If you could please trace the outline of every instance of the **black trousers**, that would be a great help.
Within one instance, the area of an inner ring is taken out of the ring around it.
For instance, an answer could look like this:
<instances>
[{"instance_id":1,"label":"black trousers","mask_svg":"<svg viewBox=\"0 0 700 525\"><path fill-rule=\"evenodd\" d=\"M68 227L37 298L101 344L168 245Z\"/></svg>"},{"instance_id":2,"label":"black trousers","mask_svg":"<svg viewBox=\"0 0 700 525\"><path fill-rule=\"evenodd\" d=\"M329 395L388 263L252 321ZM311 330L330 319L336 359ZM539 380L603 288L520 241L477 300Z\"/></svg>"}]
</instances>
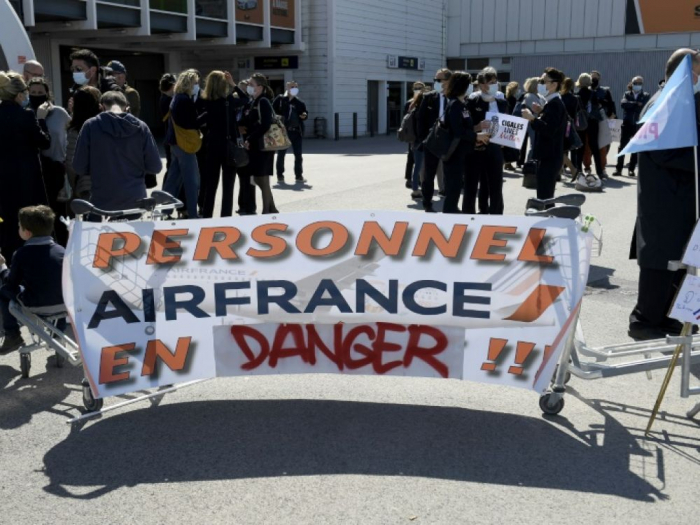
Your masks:
<instances>
[{"instance_id":1,"label":"black trousers","mask_svg":"<svg viewBox=\"0 0 700 525\"><path fill-rule=\"evenodd\" d=\"M242 215L252 215L256 213L255 186L250 182L251 177L249 172L244 169L240 169L237 171L239 180L239 188L238 201L239 213Z\"/></svg>"},{"instance_id":2,"label":"black trousers","mask_svg":"<svg viewBox=\"0 0 700 525\"><path fill-rule=\"evenodd\" d=\"M411 181L414 168L415 161L414 156L413 149L409 143L405 173L405 179Z\"/></svg>"},{"instance_id":3,"label":"black trousers","mask_svg":"<svg viewBox=\"0 0 700 525\"><path fill-rule=\"evenodd\" d=\"M632 137L635 135L639 128L639 126L630 122L623 122L621 129L621 137L619 150L622 151L627 145ZM629 171L634 171L636 170L638 155L634 153L630 155ZM619 156L617 162L616 171L621 172L624 166L625 156Z\"/></svg>"},{"instance_id":4,"label":"black trousers","mask_svg":"<svg viewBox=\"0 0 700 525\"><path fill-rule=\"evenodd\" d=\"M668 312L685 276L685 272L681 271L673 272L666 270L640 268L640 273L638 287L638 298L637 303L629 318L631 326L633 323L651 328L657 328L663 330L679 323L667 317Z\"/></svg>"},{"instance_id":5,"label":"black trousers","mask_svg":"<svg viewBox=\"0 0 700 525\"><path fill-rule=\"evenodd\" d=\"M563 155L554 159L547 159L538 161L537 174L536 173L537 181L537 199L549 199L554 197L557 176L561 169L563 161Z\"/></svg>"},{"instance_id":6,"label":"black trousers","mask_svg":"<svg viewBox=\"0 0 700 525\"><path fill-rule=\"evenodd\" d=\"M66 203L58 202L57 198L60 191L64 186L65 176L65 167L63 163L41 156L42 174L49 206L54 212L56 216L54 224L54 233L56 242L65 247L68 239L68 231L66 227L60 220L60 216L67 216L67 207Z\"/></svg>"},{"instance_id":7,"label":"black trousers","mask_svg":"<svg viewBox=\"0 0 700 525\"><path fill-rule=\"evenodd\" d=\"M519 165L524 165L526 161L527 151L529 139L529 134L526 134L521 148L519 157L518 162Z\"/></svg>"},{"instance_id":8,"label":"black trousers","mask_svg":"<svg viewBox=\"0 0 700 525\"><path fill-rule=\"evenodd\" d=\"M292 148L295 159L294 168L295 178L300 179L303 175L302 136L301 131L293 130L289 130L288 135L292 144ZM277 177L283 177L285 169L285 156L288 150L280 150L277 154L276 169Z\"/></svg>"},{"instance_id":9,"label":"black trousers","mask_svg":"<svg viewBox=\"0 0 700 525\"><path fill-rule=\"evenodd\" d=\"M221 217L228 217L232 216L233 210L233 197L235 184L236 172L235 168L226 165L226 144L210 144L207 149L208 153L205 164L202 171L202 189L199 194L203 196L203 201L201 213L204 218L209 218L213 217L215 202L219 184L220 174L222 182L222 194Z\"/></svg>"},{"instance_id":10,"label":"black trousers","mask_svg":"<svg viewBox=\"0 0 700 525\"><path fill-rule=\"evenodd\" d=\"M600 152L598 136L599 136L599 121L589 120L587 129L580 132L580 137L584 143L584 147L580 148L576 150L576 160L571 159L578 171L582 170L585 149L585 144L588 143L595 166L597 175L602 174L605 168L602 163Z\"/></svg>"},{"instance_id":11,"label":"black trousers","mask_svg":"<svg viewBox=\"0 0 700 525\"><path fill-rule=\"evenodd\" d=\"M425 208L432 207L432 201L434 194L435 179L440 161L441 160L426 149L424 151L424 179L421 187L423 198L423 204Z\"/></svg>"},{"instance_id":12,"label":"black trousers","mask_svg":"<svg viewBox=\"0 0 700 525\"><path fill-rule=\"evenodd\" d=\"M503 193L503 156L501 146L494 144L488 144L484 150L478 150L466 157L465 180L465 193L463 205L464 213L472 214L476 213L476 204L477 194L479 197L479 214L502 215L504 210Z\"/></svg>"},{"instance_id":13,"label":"black trousers","mask_svg":"<svg viewBox=\"0 0 700 525\"><path fill-rule=\"evenodd\" d=\"M465 156L466 156L462 142L449 160L443 162L443 170L445 197L443 204L443 213L461 213L458 206L460 197L464 186L465 164Z\"/></svg>"}]
</instances>

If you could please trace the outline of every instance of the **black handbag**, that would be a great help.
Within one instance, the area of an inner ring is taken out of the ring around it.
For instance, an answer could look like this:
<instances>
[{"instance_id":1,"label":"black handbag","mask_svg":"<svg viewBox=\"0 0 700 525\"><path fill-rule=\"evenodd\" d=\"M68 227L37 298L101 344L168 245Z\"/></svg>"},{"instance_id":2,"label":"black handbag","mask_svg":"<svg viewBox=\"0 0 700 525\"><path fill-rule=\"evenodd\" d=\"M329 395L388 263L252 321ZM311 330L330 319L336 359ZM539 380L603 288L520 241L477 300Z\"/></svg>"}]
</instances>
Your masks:
<instances>
[{"instance_id":1,"label":"black handbag","mask_svg":"<svg viewBox=\"0 0 700 525\"><path fill-rule=\"evenodd\" d=\"M423 143L426 149L435 156L444 161L448 160L452 155L456 149L459 143L459 139L452 137L450 130L442 126L440 118L438 118L429 133L427 137Z\"/></svg>"},{"instance_id":2,"label":"black handbag","mask_svg":"<svg viewBox=\"0 0 700 525\"><path fill-rule=\"evenodd\" d=\"M226 126L227 130L226 143L226 165L230 167L235 167L240 168L248 165L249 161L248 151L243 147L242 140L233 140L230 133L229 112L229 102L227 99L225 103L226 109Z\"/></svg>"},{"instance_id":3,"label":"black handbag","mask_svg":"<svg viewBox=\"0 0 700 525\"><path fill-rule=\"evenodd\" d=\"M525 163L523 167L523 178L522 187L529 189L537 189L537 176L536 176L538 164L537 161L532 160Z\"/></svg>"}]
</instances>

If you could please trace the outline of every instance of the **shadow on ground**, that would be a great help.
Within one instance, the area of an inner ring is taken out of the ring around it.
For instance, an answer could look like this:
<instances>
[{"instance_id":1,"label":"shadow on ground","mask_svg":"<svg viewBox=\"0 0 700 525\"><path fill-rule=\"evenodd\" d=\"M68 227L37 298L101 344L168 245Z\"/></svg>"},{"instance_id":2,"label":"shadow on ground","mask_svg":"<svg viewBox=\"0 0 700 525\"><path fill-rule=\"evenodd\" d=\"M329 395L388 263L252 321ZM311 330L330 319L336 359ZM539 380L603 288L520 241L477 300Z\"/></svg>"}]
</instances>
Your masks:
<instances>
[{"instance_id":1,"label":"shadow on ground","mask_svg":"<svg viewBox=\"0 0 700 525\"><path fill-rule=\"evenodd\" d=\"M111 416L83 428L75 427L70 435L45 455L46 491L59 497L93 499L121 487L155 483L318 475L343 475L408 476L614 495L634 500L650 502L666 498L651 482L630 471L630 457L644 453L635 439L623 426L612 420L604 428L604 440L575 437L544 419L458 408L311 400L261 400L257 401L214 401L173 404ZM565 418L557 418L563 427L574 428Z\"/></svg>"}]
</instances>

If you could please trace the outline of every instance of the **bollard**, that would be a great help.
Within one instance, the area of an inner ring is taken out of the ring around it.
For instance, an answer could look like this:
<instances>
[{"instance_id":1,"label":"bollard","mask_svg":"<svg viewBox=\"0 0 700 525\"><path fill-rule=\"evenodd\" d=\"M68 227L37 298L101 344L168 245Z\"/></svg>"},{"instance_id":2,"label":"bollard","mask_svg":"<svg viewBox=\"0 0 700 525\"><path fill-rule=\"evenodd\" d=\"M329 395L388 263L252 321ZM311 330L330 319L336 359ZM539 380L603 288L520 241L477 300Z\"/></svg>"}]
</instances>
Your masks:
<instances>
[{"instance_id":1,"label":"bollard","mask_svg":"<svg viewBox=\"0 0 700 525\"><path fill-rule=\"evenodd\" d=\"M335 141L339 140L339 135L340 133L339 128L340 124L339 113L335 113L335 120L334 124L335 130Z\"/></svg>"},{"instance_id":2,"label":"bollard","mask_svg":"<svg viewBox=\"0 0 700 525\"><path fill-rule=\"evenodd\" d=\"M358 126L358 117L356 112L354 112L353 115L353 139L357 140Z\"/></svg>"}]
</instances>

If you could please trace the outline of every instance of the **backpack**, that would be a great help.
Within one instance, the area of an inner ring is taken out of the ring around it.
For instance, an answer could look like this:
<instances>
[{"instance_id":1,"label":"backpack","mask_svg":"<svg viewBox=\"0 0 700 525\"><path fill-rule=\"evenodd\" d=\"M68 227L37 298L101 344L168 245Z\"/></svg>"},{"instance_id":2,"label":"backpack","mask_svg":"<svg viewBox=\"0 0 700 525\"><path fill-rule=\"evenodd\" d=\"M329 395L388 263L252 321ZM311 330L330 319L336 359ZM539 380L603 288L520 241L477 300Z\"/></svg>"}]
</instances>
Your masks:
<instances>
[{"instance_id":1,"label":"backpack","mask_svg":"<svg viewBox=\"0 0 700 525\"><path fill-rule=\"evenodd\" d=\"M415 119L413 118L416 110L414 109L409 111L403 118L401 125L397 133L397 137L399 141L413 144L417 139L417 135L415 127Z\"/></svg>"}]
</instances>

